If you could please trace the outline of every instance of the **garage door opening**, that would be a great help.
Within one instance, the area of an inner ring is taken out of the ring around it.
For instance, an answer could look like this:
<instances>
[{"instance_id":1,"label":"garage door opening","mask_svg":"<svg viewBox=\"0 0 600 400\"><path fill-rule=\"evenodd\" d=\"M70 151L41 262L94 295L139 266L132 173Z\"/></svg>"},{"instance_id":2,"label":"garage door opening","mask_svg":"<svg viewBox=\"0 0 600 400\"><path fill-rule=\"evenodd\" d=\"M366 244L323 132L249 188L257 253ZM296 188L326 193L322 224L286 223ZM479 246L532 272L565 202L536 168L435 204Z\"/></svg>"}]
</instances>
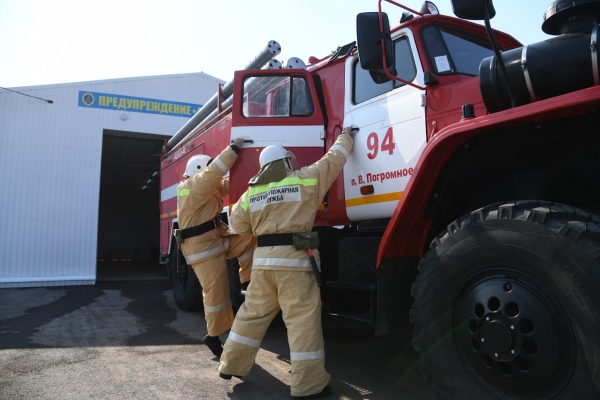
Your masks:
<instances>
[{"instance_id":1,"label":"garage door opening","mask_svg":"<svg viewBox=\"0 0 600 400\"><path fill-rule=\"evenodd\" d=\"M160 155L164 141L171 137L144 133L109 130L104 130L102 147L98 231L97 281L114 280L153 279L167 278L166 268L159 264L159 187Z\"/></svg>"}]
</instances>

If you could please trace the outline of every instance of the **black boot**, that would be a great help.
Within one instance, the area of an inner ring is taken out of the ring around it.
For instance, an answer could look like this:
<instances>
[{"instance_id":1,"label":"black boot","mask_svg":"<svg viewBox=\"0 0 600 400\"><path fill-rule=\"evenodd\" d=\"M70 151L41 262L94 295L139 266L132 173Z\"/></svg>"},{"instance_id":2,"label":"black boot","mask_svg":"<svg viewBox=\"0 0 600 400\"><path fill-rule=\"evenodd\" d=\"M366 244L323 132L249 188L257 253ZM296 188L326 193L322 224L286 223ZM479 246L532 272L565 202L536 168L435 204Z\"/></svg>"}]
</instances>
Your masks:
<instances>
[{"instance_id":1,"label":"black boot","mask_svg":"<svg viewBox=\"0 0 600 400\"><path fill-rule=\"evenodd\" d=\"M233 376L234 377L241 379L243 377L236 375L230 375L219 372L219 377L226 380L230 380Z\"/></svg>"},{"instance_id":2,"label":"black boot","mask_svg":"<svg viewBox=\"0 0 600 400\"><path fill-rule=\"evenodd\" d=\"M223 351L223 345L218 336L212 336L206 335L203 339L203 340L205 344L211 351L216 357L220 357Z\"/></svg>"},{"instance_id":3,"label":"black boot","mask_svg":"<svg viewBox=\"0 0 600 400\"><path fill-rule=\"evenodd\" d=\"M301 396L292 396L293 399L311 399L324 398L329 396L333 393L330 386L325 386L323 390L319 393L311 394L313 395Z\"/></svg>"}]
</instances>

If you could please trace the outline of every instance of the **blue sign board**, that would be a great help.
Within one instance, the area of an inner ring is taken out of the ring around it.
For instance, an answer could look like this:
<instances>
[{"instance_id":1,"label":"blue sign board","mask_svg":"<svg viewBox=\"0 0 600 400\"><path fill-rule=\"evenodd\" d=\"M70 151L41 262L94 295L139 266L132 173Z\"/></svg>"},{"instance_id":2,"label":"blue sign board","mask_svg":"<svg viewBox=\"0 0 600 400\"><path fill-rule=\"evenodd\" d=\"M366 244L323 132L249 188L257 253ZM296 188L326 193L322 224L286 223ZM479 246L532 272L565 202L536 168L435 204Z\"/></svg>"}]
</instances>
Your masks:
<instances>
[{"instance_id":1,"label":"blue sign board","mask_svg":"<svg viewBox=\"0 0 600 400\"><path fill-rule=\"evenodd\" d=\"M203 105L153 99L136 97L85 91L79 91L79 98L78 105L81 107L94 108L98 108L110 110L117 110L157 114L185 117L192 117Z\"/></svg>"}]
</instances>

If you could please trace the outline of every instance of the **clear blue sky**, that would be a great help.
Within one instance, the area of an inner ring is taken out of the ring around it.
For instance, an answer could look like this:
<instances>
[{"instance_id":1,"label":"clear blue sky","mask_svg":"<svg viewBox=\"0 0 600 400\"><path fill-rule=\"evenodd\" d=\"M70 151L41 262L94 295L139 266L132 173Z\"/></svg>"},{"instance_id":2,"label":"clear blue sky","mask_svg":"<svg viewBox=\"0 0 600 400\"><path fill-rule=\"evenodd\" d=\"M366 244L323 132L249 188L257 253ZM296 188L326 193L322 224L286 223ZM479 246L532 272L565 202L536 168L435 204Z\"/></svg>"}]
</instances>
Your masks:
<instances>
[{"instance_id":1,"label":"clear blue sky","mask_svg":"<svg viewBox=\"0 0 600 400\"><path fill-rule=\"evenodd\" d=\"M299 57L307 62L310 55L322 58L340 46L355 40L355 19L358 12L377 11L378 0L117 0L0 0L0 87L13 87L143 76L203 72L226 81L232 80L234 70L241 69L258 55L270 39L281 43L282 51L276 58L284 62L291 57ZM524 44L534 43L550 38L541 31L542 16L552 0L494 0L497 16L491 22L493 28L507 32ZM442 14L453 15L450 0L436 0L436 4ZM388 3L384 3L391 22L398 21L401 12ZM395 0L413 9L419 9L423 1L417 0Z\"/></svg>"}]
</instances>

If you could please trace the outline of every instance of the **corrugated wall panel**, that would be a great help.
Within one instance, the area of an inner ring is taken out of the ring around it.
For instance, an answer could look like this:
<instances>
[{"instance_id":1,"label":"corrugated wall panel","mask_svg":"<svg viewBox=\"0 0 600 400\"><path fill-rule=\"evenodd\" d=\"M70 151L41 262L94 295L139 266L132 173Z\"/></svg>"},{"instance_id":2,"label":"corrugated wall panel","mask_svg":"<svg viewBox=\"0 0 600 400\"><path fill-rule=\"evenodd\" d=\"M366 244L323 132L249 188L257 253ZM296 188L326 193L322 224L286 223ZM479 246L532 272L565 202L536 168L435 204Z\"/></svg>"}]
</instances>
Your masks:
<instances>
[{"instance_id":1,"label":"corrugated wall panel","mask_svg":"<svg viewBox=\"0 0 600 400\"><path fill-rule=\"evenodd\" d=\"M11 134L18 129L18 125L15 119L17 106L15 102L8 104L3 104L2 110L2 118L0 118L0 163L2 167L0 177L0 192L1 196L0 209L0 240L9 249L15 247L15 243L14 236L9 233L14 230L14 216L11 202L11 198L15 189L15 181L17 178L13 159L15 150L14 143L16 138ZM0 253L0 263L6 270L7 274L14 274L14 266L12 259L14 256L14 251L4 251Z\"/></svg>"},{"instance_id":2,"label":"corrugated wall panel","mask_svg":"<svg viewBox=\"0 0 600 400\"><path fill-rule=\"evenodd\" d=\"M217 91L218 79L199 73L102 81L20 88L13 89L29 95L52 100L52 104L36 99L0 90L0 287L57 286L95 284L96 266L100 173L102 150L102 137L104 129L174 135L185 123L187 118L128 111L78 107L79 91L86 91L190 103L204 103ZM124 121L119 117L124 111L129 117Z\"/></svg>"}]
</instances>

